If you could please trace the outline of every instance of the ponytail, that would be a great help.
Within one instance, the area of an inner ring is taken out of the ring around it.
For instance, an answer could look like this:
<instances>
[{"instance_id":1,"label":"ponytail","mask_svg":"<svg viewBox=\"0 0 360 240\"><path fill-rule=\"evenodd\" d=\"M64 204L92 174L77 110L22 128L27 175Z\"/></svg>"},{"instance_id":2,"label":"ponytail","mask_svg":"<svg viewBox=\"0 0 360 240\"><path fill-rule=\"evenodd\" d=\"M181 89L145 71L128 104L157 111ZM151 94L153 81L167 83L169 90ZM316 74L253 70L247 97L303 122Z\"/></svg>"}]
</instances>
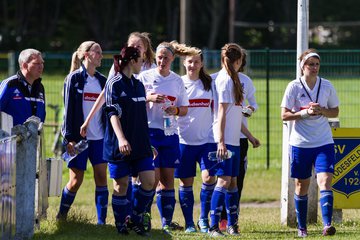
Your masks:
<instances>
[{"instance_id":1,"label":"ponytail","mask_svg":"<svg viewBox=\"0 0 360 240\"><path fill-rule=\"evenodd\" d=\"M221 59L222 63L232 80L234 85L234 89L235 103L237 104L241 104L244 98L243 95L243 88L240 81L238 74L238 71L233 67L234 62L242 58L242 54L240 46L234 43L228 43L222 48L221 55Z\"/></svg>"}]
</instances>

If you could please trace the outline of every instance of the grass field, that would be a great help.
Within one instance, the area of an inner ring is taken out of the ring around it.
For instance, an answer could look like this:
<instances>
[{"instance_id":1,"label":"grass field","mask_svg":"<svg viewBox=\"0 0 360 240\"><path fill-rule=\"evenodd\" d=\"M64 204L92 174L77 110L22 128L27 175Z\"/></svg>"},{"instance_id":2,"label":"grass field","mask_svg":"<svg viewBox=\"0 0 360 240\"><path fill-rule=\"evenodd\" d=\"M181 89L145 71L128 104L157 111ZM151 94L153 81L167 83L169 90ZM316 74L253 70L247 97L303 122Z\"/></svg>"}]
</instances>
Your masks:
<instances>
[{"instance_id":1,"label":"grass field","mask_svg":"<svg viewBox=\"0 0 360 240\"><path fill-rule=\"evenodd\" d=\"M255 79L254 83L257 90L256 97L260 108L250 121L250 131L263 142L259 149L249 149L249 165L242 197L240 221L241 239L292 239L296 237L296 229L280 225L280 207L281 169L282 123L280 117L280 104L283 93L288 81L284 80L270 80L269 109L270 115L266 116L266 83L264 79ZM96 226L94 199L94 183L92 179L92 172L90 168L86 173L84 182L78 193L70 213L70 218L67 223L59 224L55 222L55 216L58 209L60 198L50 198L50 206L48 210L48 219L41 222L41 227L35 233L34 239L114 239L119 238L115 230L112 210L110 204L108 214L108 226ZM340 114L341 127L357 127L359 123L360 112L356 106L359 87L360 83L353 79L339 80L332 80L341 101ZM338 231L335 239L359 239L360 230L360 210L344 210L343 222L335 225ZM61 92L64 76L59 75L51 76L44 75L43 80L46 90L47 103L62 105ZM198 233L193 235L176 232L171 238L162 234L160 230L160 221L157 208L153 204L153 218L154 230L152 234L152 239L189 239L206 238L206 235ZM52 128L46 127L46 135L47 157L53 156L50 149L53 139ZM198 192L200 188L200 181L198 178L194 187L196 205L193 218L197 220L199 212L199 199ZM310 234L309 239L320 239L321 224L309 225ZM174 220L183 225L184 223L180 208L177 203L174 218ZM48 108L46 123L54 122L53 112ZM269 148L270 169L266 169L267 144ZM63 187L68 178L68 172L64 166ZM269 121L270 129L268 130L269 142L266 141L267 137L266 121L267 116ZM141 239L132 233L127 239ZM109 179L109 185L111 190L112 183Z\"/></svg>"}]
</instances>

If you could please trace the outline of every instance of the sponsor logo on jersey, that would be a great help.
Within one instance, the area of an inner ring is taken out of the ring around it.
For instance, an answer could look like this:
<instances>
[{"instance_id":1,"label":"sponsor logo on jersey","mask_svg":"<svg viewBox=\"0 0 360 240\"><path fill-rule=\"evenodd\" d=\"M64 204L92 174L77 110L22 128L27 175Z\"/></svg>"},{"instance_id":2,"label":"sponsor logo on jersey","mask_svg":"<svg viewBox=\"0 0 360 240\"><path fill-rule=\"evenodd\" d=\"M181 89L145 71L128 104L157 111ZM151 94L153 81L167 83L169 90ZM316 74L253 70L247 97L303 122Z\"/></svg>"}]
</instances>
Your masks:
<instances>
[{"instance_id":1,"label":"sponsor logo on jersey","mask_svg":"<svg viewBox=\"0 0 360 240\"><path fill-rule=\"evenodd\" d=\"M124 92L121 92L120 97L126 97L128 95Z\"/></svg>"},{"instance_id":2,"label":"sponsor logo on jersey","mask_svg":"<svg viewBox=\"0 0 360 240\"><path fill-rule=\"evenodd\" d=\"M98 93L91 93L85 92L83 96L84 96L83 99L84 101L88 101L93 102L91 101L95 102L99 95Z\"/></svg>"},{"instance_id":3,"label":"sponsor logo on jersey","mask_svg":"<svg viewBox=\"0 0 360 240\"><path fill-rule=\"evenodd\" d=\"M189 102L189 106L187 107L209 107L211 102L210 99L190 99Z\"/></svg>"},{"instance_id":4,"label":"sponsor logo on jersey","mask_svg":"<svg viewBox=\"0 0 360 240\"><path fill-rule=\"evenodd\" d=\"M13 99L15 100L19 100L23 98L20 96L20 91L17 89L15 89L13 93L14 93Z\"/></svg>"},{"instance_id":5,"label":"sponsor logo on jersey","mask_svg":"<svg viewBox=\"0 0 360 240\"><path fill-rule=\"evenodd\" d=\"M299 97L302 98L306 97L304 93Z\"/></svg>"}]
</instances>

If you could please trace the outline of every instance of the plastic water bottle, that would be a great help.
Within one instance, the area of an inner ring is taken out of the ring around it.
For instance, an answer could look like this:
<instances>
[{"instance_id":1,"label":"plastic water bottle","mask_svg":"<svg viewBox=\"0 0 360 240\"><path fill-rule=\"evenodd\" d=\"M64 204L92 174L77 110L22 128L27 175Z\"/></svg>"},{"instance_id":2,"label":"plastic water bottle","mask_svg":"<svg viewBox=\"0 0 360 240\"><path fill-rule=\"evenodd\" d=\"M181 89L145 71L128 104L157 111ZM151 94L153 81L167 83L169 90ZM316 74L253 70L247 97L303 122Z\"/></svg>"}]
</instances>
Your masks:
<instances>
[{"instance_id":1,"label":"plastic water bottle","mask_svg":"<svg viewBox=\"0 0 360 240\"><path fill-rule=\"evenodd\" d=\"M224 159L219 158L217 155L217 151L213 151L208 153L208 157L209 161L220 161L224 160L229 159L233 156L235 155L235 153L229 150L227 150L227 157Z\"/></svg>"},{"instance_id":2,"label":"plastic water bottle","mask_svg":"<svg viewBox=\"0 0 360 240\"><path fill-rule=\"evenodd\" d=\"M64 153L63 152L62 158L68 163L79 154L84 151L84 150L88 148L88 144L87 140L81 140L74 146L75 150L75 154L74 155L70 155L67 151Z\"/></svg>"},{"instance_id":3,"label":"plastic water bottle","mask_svg":"<svg viewBox=\"0 0 360 240\"><path fill-rule=\"evenodd\" d=\"M168 136L175 134L177 131L177 121L175 116L174 115L170 115L165 112L166 109L172 105L171 101L170 100L166 98L164 103L163 104L162 108L163 110L163 121L164 133L167 137Z\"/></svg>"}]
</instances>

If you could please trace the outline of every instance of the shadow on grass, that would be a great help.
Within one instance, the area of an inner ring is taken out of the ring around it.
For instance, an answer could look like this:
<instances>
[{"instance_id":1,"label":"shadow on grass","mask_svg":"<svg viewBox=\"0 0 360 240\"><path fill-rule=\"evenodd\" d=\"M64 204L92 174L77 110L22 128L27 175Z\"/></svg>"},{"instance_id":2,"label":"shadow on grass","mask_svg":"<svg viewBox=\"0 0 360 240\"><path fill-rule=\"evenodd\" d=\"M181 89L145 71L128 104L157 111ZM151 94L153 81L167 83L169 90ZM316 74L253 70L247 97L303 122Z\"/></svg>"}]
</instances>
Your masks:
<instances>
[{"instance_id":1,"label":"shadow on grass","mask_svg":"<svg viewBox=\"0 0 360 240\"><path fill-rule=\"evenodd\" d=\"M132 231L130 231L130 234L125 236L118 233L114 225L109 224L105 225L97 225L92 223L86 219L79 219L71 216L65 221L44 220L41 224L41 229L35 232L33 239L50 240L89 240L95 240L102 239L100 240L115 239L144 239L144 237L138 235ZM164 234L161 230L153 229L150 233L149 239L172 239L172 237Z\"/></svg>"}]
</instances>

